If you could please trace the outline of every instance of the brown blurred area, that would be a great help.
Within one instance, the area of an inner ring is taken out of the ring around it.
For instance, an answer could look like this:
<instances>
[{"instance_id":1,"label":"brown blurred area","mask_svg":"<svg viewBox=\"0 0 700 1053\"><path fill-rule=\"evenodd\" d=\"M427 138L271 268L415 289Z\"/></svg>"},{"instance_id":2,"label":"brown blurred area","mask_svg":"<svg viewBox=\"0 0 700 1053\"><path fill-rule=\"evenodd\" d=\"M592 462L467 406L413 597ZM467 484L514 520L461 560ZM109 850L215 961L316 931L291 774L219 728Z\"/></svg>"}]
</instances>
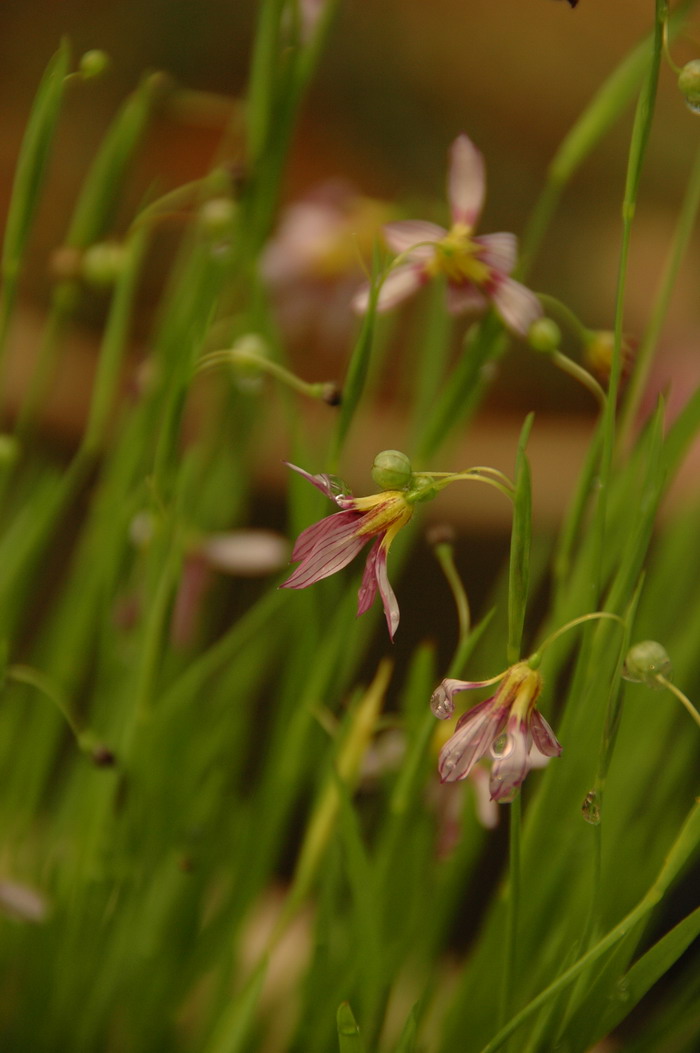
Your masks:
<instances>
[{"instance_id":1,"label":"brown blurred area","mask_svg":"<svg viewBox=\"0 0 700 1053\"><path fill-rule=\"evenodd\" d=\"M655 5L649 0L582 0L575 10L552 0L344 0L294 142L283 196L290 201L329 177L347 177L364 193L416 202L444 198L446 150L456 135L465 131L486 155L489 191L480 229L521 231L558 144L605 78L651 27ZM47 259L61 240L66 216L108 120L145 69L161 69L192 89L239 97L244 89L258 4L252 0L31 0L2 0L0 16L0 214L6 209L18 147L37 83L61 36L69 37L75 55L100 47L112 57L108 75L71 91L52 168L49 192L33 241L21 305L29 342L45 307L49 285ZM621 204L632 112L605 137L568 188L528 283L563 300L592 328L612 326L619 246ZM700 119L687 112L670 69L664 66L633 238L625 329L634 336L642 332L668 247L700 131ZM475 427L480 457L489 462L490 442L512 451L524 412L534 408L544 421L532 438L553 461L543 471L565 485L574 477L596 411L589 396L539 358L515 346L502 362L493 392ZM654 380L657 390L672 384L672 399L682 399L700 380L699 238L695 237L675 292ZM216 147L218 129L162 117L153 126L135 177L142 191L155 180L165 190L205 172ZM96 336L87 317L65 398L54 399L49 426L67 433L78 426L82 390L88 391L90 347ZM700 16L696 15L687 34L672 46L679 65L700 53ZM374 439L371 414L355 454L401 442L387 434L386 415ZM556 516L562 498L559 484L548 515ZM27 356L10 383L22 386ZM21 324L14 339L23 343Z\"/></svg>"}]
</instances>

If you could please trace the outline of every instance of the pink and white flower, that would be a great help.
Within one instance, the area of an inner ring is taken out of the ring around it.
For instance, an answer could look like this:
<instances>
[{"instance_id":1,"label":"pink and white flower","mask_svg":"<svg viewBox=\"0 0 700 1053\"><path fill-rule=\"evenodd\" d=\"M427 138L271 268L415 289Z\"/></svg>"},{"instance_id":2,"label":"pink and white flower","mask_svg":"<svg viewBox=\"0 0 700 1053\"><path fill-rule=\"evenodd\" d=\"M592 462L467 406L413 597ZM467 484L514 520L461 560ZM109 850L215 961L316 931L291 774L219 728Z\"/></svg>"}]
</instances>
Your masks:
<instances>
[{"instance_id":1,"label":"pink and white flower","mask_svg":"<svg viewBox=\"0 0 700 1053\"><path fill-rule=\"evenodd\" d=\"M501 679L498 688L493 696L465 713L459 720L455 731L442 748L438 765L442 782L453 782L467 778L479 760L488 754L493 761L490 777L490 799L502 802L511 801L530 770L535 767L541 767L544 759L560 755L562 748L550 726L535 707L542 685L541 675L526 662L519 662L508 669ZM495 681L469 682L445 678L433 694L430 707L439 719L447 719L454 711L453 695L459 692L486 686Z\"/></svg>"},{"instance_id":2,"label":"pink and white flower","mask_svg":"<svg viewBox=\"0 0 700 1053\"><path fill-rule=\"evenodd\" d=\"M452 314L481 313L492 305L510 330L524 338L533 322L543 314L536 295L509 276L515 266L517 255L517 238L509 232L475 236L474 231L482 210L485 194L485 170L483 157L466 135L460 135L451 146L447 189L453 225L448 230L429 221L400 221L387 224L383 229L388 246L398 254L397 264L390 270L379 291L377 309L381 311L395 306L433 278L442 275L447 279L447 307ZM354 308L359 313L366 311L369 301L369 287L365 287L354 298Z\"/></svg>"},{"instance_id":3,"label":"pink and white flower","mask_svg":"<svg viewBox=\"0 0 700 1053\"><path fill-rule=\"evenodd\" d=\"M337 504L341 510L305 529L298 538L292 553L292 560L301 562L281 588L302 589L333 574L348 565L370 539L375 539L367 557L364 574L358 595L358 617L369 609L378 591L381 596L390 636L392 640L399 623L399 607L387 574L387 554L396 534L412 517L413 507L402 490L388 490L371 496L358 498L347 492L340 481L326 474L313 475L290 463L291 467Z\"/></svg>"}]
</instances>

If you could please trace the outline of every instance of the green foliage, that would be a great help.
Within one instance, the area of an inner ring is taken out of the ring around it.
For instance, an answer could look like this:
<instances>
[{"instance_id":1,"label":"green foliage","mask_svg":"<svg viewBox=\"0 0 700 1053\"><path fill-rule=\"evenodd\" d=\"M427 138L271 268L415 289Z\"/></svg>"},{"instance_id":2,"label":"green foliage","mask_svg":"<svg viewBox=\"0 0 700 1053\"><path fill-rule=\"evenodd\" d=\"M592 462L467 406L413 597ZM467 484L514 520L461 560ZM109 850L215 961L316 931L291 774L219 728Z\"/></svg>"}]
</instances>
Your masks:
<instances>
[{"instance_id":1,"label":"green foliage","mask_svg":"<svg viewBox=\"0 0 700 1053\"><path fill-rule=\"evenodd\" d=\"M689 502L659 518L660 507L700 429L700 391L667 428L661 403L641 429L634 426L639 384L616 399L629 239L653 116L665 5L658 3L653 34L612 75L561 146L534 214L527 246L534 252L565 186L640 90L628 169L613 381L559 536L553 539L532 521L538 498L526 449L539 421L529 413L513 456L514 482L487 468L487 480L513 497L510 551L483 613L446 660L424 602L417 636L398 636L391 661L379 602L357 621L357 577L347 568L307 590L281 590L284 557L250 580L223 579L206 543L229 529L233 546L257 525L260 463L273 433L291 460L310 472L343 472L344 454L385 373L395 377L397 349L376 317L376 289L349 356L342 405L309 407L302 385L280 390L293 365L258 272L298 112L337 5L330 3L311 38L302 40L297 2L264 0L247 92L248 182L231 189L227 136L209 174L136 211L118 233L116 216L164 81L148 76L120 110L77 197L64 242L79 252L117 236L123 251L111 286L85 426L66 467L40 441L46 395L84 289L78 276L57 279L42 336L37 374L0 452L0 639L3 673L0 737L2 868L0 875L0 1027L7 1049L203 1053L397 1053L559 1049L579 1053L623 1027L634 1050L692 1049L698 1040L697 982L683 962L700 930L699 910L676 896L699 859L700 811L692 802L698 734L672 694L622 680L624 655L636 640L659 639L672 656L675 684L692 699L700 696L699 506ZM523 657L523 640L536 642L545 688L539 701L564 749L543 771L532 771L509 815L510 838L476 820L477 784L440 785L435 768L442 732L427 703L442 676L489 680ZM413 471L426 477L479 408L509 337L492 311L456 345L439 286L402 336L404 406ZM21 149L4 239L0 342L11 322L30 232L45 189L70 58L63 44L40 85ZM173 201L188 219L153 317L135 394L122 395L124 373L137 377L129 352L150 248ZM651 361L697 211L700 169L695 165L645 338L643 368ZM204 379L199 368L207 355L252 333L278 368L243 378L224 354ZM294 473L286 483L288 532L296 533L337 508ZM402 603L412 592L412 550L423 512L421 502L391 552L388 569ZM225 238L214 245L199 210L221 194L232 205Z\"/></svg>"}]
</instances>

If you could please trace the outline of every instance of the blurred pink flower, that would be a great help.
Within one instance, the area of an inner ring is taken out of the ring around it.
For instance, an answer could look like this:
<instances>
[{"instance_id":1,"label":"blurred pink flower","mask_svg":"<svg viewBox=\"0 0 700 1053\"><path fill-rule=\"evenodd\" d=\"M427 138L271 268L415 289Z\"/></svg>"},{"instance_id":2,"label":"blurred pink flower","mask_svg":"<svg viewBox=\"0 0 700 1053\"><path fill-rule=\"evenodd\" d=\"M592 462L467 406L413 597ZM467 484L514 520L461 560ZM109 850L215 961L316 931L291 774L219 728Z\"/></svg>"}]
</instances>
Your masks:
<instances>
[{"instance_id":1,"label":"blurred pink flower","mask_svg":"<svg viewBox=\"0 0 700 1053\"><path fill-rule=\"evenodd\" d=\"M266 246L261 259L261 274L271 293L280 324L289 338L303 342L334 346L347 340L354 325L352 300L364 279L361 260L372 253L374 243L380 239L382 226L390 216L390 207L386 203L362 196L348 183L335 181L323 184L302 199L288 206L283 213L278 229Z\"/></svg>"},{"instance_id":2,"label":"blurred pink flower","mask_svg":"<svg viewBox=\"0 0 700 1053\"><path fill-rule=\"evenodd\" d=\"M441 750L438 767L442 782L458 781L469 776L477 762L488 753L493 761L490 779L490 798L500 802L511 801L530 770L542 766L543 759L560 755L561 746L549 725L535 707L542 685L542 676L525 662L519 662L507 670L493 696L465 713L459 720L455 731ZM439 719L447 719L455 709L452 697L455 693L485 686L493 681L471 682L445 678L433 694L430 707Z\"/></svg>"},{"instance_id":3,"label":"blurred pink flower","mask_svg":"<svg viewBox=\"0 0 700 1053\"><path fill-rule=\"evenodd\" d=\"M364 573L358 596L358 616L369 610L378 590L381 596L390 636L392 640L399 623L399 607L387 576L387 554L396 534L412 517L413 507L401 490L388 490L367 497L357 498L348 493L338 480L325 474L312 475L289 463L292 469L300 474L339 506L342 510L306 528L299 536L292 552L292 560L301 562L281 588L304 588L333 574L348 565L370 539L376 539L367 556Z\"/></svg>"},{"instance_id":4,"label":"blurred pink flower","mask_svg":"<svg viewBox=\"0 0 700 1053\"><path fill-rule=\"evenodd\" d=\"M393 307L436 276L443 275L447 280L447 307L452 314L481 313L491 304L508 328L521 337L525 336L533 322L543 314L537 296L509 276L516 264L517 240L514 234L505 233L477 236L473 234L482 209L485 193L485 173L483 157L466 135L460 135L451 146L448 180L448 196L453 223L449 230L428 221L404 221L389 223L384 228L384 236L390 248L398 254L398 262L388 274L380 287L377 306L380 311ZM362 314L369 304L369 287L365 286L355 297L354 309Z\"/></svg>"}]
</instances>

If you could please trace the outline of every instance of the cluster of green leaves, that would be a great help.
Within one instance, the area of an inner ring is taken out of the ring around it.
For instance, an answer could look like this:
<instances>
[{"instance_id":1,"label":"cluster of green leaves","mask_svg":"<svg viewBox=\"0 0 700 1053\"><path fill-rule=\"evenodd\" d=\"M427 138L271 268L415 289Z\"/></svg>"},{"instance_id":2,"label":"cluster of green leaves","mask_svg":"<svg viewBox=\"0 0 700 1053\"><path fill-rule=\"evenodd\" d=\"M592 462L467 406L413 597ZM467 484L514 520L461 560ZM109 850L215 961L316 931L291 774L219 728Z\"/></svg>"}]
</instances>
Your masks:
<instances>
[{"instance_id":1,"label":"cluster of green leaves","mask_svg":"<svg viewBox=\"0 0 700 1053\"><path fill-rule=\"evenodd\" d=\"M310 42L294 38L296 3L263 0L248 99L248 171L243 190L230 184L225 150L199 184L148 204L119 232L114 220L129 168L164 89L158 78L146 78L113 121L80 192L64 243L77 253L120 232L121 263L111 292L85 430L67 468L56 464L37 439L44 402L84 289L78 276L56 281L30 391L0 449L0 626L6 662L0 721L2 877L41 890L50 907L40 924L2 919L0 1025L8 1049L206 1053L496 1050L586 1050L617 1026L681 957L700 929L700 916L676 894L699 845L700 813L691 804L695 733L673 699L620 679L629 641L651 637L668 643L679 684L700 696L697 536L700 505L657 523L659 505L700 425L700 392L666 432L661 405L633 444L616 414L627 243L653 110L665 5L658 3L654 34L605 84L554 160L525 244L532 254L570 177L635 96L640 95L630 152L612 391L559 539L532 536L527 437L537 422L528 417L514 459L516 490L508 572L494 585L493 610L461 639L448 672L462 676L471 662L491 676L522 655L523 635L534 636L528 594L546 582L550 598L537 638L590 611L606 610L624 621L588 622L544 651L544 705L564 746L563 756L529 778L521 801L500 809L510 821L510 867L504 867L503 838L478 826L470 789L458 787L460 837L447 856L439 852L440 832L456 790L437 784L429 696L443 670L428 638L402 668L376 656L377 610L355 622L356 586L342 574L307 592L279 592L277 579L239 592L230 625L208 610L193 643L178 642L172 616L195 538L252 522L255 444L267 428L285 429L291 459L320 472L337 469L359 405L370 403L383 347L370 309L348 365L341 410L328 409L327 452L313 455L305 404L297 396L244 389L222 370L203 419L185 441L183 424L202 356L249 333L261 334L282 366L286 359L255 264L270 229L295 116L330 22L332 3ZM474 413L489 381L485 365L503 353L506 336L492 315L474 328L454 364L440 294L429 298L407 354L415 365L407 394L415 466L427 466ZM27 126L3 246L0 341L8 343L26 248L42 194L71 65L66 44L48 67ZM176 199L192 216L158 306L138 399L118 399L141 280L160 218ZM697 977L679 967L674 985L662 987L630 1049L691 1049L698 1040ZM695 168L643 347L652 354L697 208L700 165ZM290 534L325 514L319 494L295 476L289 482ZM402 736L402 762L367 781L362 760L392 729ZM230 203L230 227L212 237L201 210L212 198ZM391 553L395 572L409 555L413 523ZM640 386L630 386L622 421L631 421ZM136 516L148 526L140 546L132 538Z\"/></svg>"}]
</instances>

